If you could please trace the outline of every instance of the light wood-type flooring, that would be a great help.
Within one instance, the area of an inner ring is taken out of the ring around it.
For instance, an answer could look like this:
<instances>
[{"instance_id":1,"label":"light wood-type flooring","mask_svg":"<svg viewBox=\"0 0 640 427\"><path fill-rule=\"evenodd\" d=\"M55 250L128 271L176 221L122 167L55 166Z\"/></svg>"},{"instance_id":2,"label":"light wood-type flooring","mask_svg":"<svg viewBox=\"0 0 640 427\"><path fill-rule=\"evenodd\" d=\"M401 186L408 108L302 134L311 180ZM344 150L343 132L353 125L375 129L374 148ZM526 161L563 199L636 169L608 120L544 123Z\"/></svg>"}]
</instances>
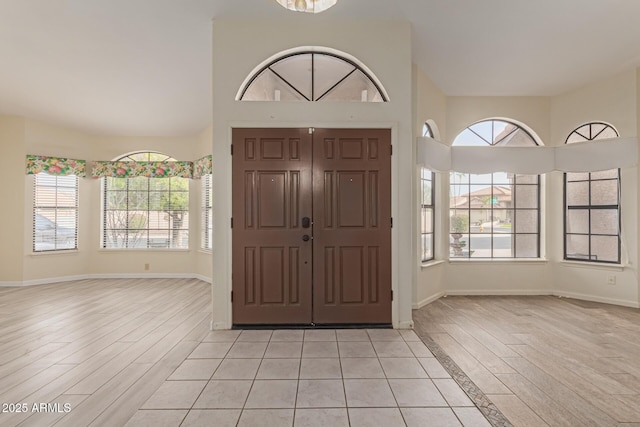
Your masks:
<instances>
[{"instance_id":1,"label":"light wood-type flooring","mask_svg":"<svg viewBox=\"0 0 640 427\"><path fill-rule=\"evenodd\" d=\"M211 316L211 289L209 284L195 279L131 279L127 280L87 280L21 288L0 288L0 405L0 427L19 425L41 427L55 424L63 426L123 426L200 343L208 333ZM59 406L39 407L41 403L58 403ZM65 403L71 410L65 413Z\"/></svg>"},{"instance_id":2,"label":"light wood-type flooring","mask_svg":"<svg viewBox=\"0 0 640 427\"><path fill-rule=\"evenodd\" d=\"M89 426L128 427L157 426L326 427L373 426L396 427L448 426L489 427L489 423L414 332L385 329L251 330L209 331L211 299L210 285L195 279L90 280L22 288L0 288L0 383L0 426Z\"/></svg>"},{"instance_id":3,"label":"light wood-type flooring","mask_svg":"<svg viewBox=\"0 0 640 427\"><path fill-rule=\"evenodd\" d=\"M640 426L640 310L555 297L446 297L413 312L417 335L429 335L468 376L515 426Z\"/></svg>"}]
</instances>

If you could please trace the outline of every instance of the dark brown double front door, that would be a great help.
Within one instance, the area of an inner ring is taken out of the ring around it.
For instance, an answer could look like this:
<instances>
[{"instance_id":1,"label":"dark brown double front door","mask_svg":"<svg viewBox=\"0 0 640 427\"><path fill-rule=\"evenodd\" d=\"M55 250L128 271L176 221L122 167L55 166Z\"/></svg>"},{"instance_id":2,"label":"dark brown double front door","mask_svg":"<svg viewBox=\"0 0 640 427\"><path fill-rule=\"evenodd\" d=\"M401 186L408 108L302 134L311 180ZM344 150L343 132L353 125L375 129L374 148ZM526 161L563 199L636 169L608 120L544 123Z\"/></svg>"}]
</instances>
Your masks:
<instances>
[{"instance_id":1,"label":"dark brown double front door","mask_svg":"<svg viewBox=\"0 0 640 427\"><path fill-rule=\"evenodd\" d=\"M232 140L233 166L232 241L233 323L237 325L261 324L391 324L391 162L390 130L316 129L312 131L305 129L234 129Z\"/></svg>"}]
</instances>

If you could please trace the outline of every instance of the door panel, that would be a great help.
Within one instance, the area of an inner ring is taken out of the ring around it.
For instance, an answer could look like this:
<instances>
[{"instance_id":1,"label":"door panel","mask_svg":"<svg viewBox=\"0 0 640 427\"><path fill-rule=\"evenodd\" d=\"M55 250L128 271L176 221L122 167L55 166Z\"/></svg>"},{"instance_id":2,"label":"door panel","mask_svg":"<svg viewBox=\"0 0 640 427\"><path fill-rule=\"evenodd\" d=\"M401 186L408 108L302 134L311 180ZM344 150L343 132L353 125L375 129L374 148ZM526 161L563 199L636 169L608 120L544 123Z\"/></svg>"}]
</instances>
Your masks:
<instances>
[{"instance_id":1,"label":"door panel","mask_svg":"<svg viewBox=\"0 0 640 427\"><path fill-rule=\"evenodd\" d=\"M391 195L390 130L334 129L317 129L312 137L306 129L233 129L233 254L233 323L238 325L249 324L386 324L391 323ZM313 227L304 228L304 217L312 218ZM310 237L303 242L304 234Z\"/></svg>"},{"instance_id":2,"label":"door panel","mask_svg":"<svg viewBox=\"0 0 640 427\"><path fill-rule=\"evenodd\" d=\"M233 189L232 214L234 220L232 236L233 324L311 324L312 241L303 242L302 236L311 232L301 227L301 218L312 214L311 157L311 138L306 129L233 129Z\"/></svg>"},{"instance_id":3,"label":"door panel","mask_svg":"<svg viewBox=\"0 0 640 427\"><path fill-rule=\"evenodd\" d=\"M314 156L313 160L314 182L314 260L313 317L315 323L391 323L391 194L390 130L334 129L316 129L314 136Z\"/></svg>"}]
</instances>

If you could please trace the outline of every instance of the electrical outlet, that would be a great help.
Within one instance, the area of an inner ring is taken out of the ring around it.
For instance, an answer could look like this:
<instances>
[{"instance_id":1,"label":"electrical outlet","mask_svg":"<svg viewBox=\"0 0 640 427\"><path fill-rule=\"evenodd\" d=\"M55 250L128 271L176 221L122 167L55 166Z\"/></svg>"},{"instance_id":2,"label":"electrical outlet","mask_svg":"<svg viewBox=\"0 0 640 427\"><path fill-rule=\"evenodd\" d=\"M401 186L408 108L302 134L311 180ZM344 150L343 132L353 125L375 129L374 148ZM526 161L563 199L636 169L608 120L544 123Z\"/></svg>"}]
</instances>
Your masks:
<instances>
[{"instance_id":1,"label":"electrical outlet","mask_svg":"<svg viewBox=\"0 0 640 427\"><path fill-rule=\"evenodd\" d=\"M145 263L144 266L144 270L147 271L150 269L150 265L149 263Z\"/></svg>"},{"instance_id":2,"label":"electrical outlet","mask_svg":"<svg viewBox=\"0 0 640 427\"><path fill-rule=\"evenodd\" d=\"M607 278L607 284L612 286L616 284L616 276L614 275L608 275Z\"/></svg>"}]
</instances>

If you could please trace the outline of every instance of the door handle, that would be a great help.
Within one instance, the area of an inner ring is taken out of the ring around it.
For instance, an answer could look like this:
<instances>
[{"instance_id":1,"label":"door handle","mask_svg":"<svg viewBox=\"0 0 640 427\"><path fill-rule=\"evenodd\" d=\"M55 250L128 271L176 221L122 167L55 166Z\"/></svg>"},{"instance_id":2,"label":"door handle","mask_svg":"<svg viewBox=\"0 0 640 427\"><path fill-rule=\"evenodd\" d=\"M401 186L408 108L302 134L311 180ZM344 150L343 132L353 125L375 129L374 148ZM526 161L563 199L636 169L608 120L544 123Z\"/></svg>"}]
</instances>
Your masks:
<instances>
[{"instance_id":1,"label":"door handle","mask_svg":"<svg viewBox=\"0 0 640 427\"><path fill-rule=\"evenodd\" d=\"M302 228L309 228L311 224L311 219L308 217L303 217L302 220Z\"/></svg>"},{"instance_id":2,"label":"door handle","mask_svg":"<svg viewBox=\"0 0 640 427\"><path fill-rule=\"evenodd\" d=\"M312 238L308 235L306 234L302 236L302 240L306 242L310 240Z\"/></svg>"}]
</instances>

